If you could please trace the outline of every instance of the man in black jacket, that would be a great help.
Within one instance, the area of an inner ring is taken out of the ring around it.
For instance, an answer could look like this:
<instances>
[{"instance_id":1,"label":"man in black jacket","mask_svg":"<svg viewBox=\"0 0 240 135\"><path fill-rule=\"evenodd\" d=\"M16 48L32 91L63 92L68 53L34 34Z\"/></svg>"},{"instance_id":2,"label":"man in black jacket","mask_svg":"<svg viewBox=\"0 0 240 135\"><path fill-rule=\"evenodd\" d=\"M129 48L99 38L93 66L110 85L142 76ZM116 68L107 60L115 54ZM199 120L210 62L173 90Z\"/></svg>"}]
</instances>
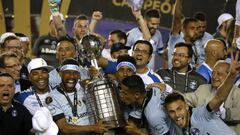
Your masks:
<instances>
[{"instance_id":1,"label":"man in black jacket","mask_svg":"<svg viewBox=\"0 0 240 135\"><path fill-rule=\"evenodd\" d=\"M19 103L14 101L13 98L13 97L15 93L15 88L14 79L10 74L6 73L0 73L0 134L3 135L18 135L16 134L23 135L28 135L30 132L32 128L32 116L28 110L22 105Z\"/></svg>"},{"instance_id":2,"label":"man in black jacket","mask_svg":"<svg viewBox=\"0 0 240 135\"><path fill-rule=\"evenodd\" d=\"M190 44L184 43L179 43L175 45L175 47L174 51L172 55L172 63L173 67L170 69L161 69L157 71L157 74L161 76L162 79L163 77L164 82L168 84L175 90L177 90L184 93L188 92L192 92L196 90L197 89L199 85L207 83L206 82L206 80L198 73L192 68L190 64L192 60L193 52L193 50Z\"/></svg>"}]
</instances>

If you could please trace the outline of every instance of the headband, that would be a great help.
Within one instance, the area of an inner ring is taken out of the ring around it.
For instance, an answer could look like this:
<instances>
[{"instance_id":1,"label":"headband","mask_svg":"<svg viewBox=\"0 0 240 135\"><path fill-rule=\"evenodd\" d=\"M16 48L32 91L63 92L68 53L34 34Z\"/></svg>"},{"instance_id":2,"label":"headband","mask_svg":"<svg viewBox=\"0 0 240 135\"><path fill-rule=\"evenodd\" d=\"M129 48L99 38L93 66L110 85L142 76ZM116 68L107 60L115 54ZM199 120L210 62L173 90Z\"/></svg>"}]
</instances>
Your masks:
<instances>
[{"instance_id":1,"label":"headband","mask_svg":"<svg viewBox=\"0 0 240 135\"><path fill-rule=\"evenodd\" d=\"M117 66L117 72L121 67L126 66L130 68L135 72L136 72L136 68L132 63L128 62L120 62Z\"/></svg>"},{"instance_id":2,"label":"headband","mask_svg":"<svg viewBox=\"0 0 240 135\"><path fill-rule=\"evenodd\" d=\"M79 66L72 64L66 64L68 65L63 65L60 69L60 71L70 70L74 70L80 72L80 70Z\"/></svg>"}]
</instances>

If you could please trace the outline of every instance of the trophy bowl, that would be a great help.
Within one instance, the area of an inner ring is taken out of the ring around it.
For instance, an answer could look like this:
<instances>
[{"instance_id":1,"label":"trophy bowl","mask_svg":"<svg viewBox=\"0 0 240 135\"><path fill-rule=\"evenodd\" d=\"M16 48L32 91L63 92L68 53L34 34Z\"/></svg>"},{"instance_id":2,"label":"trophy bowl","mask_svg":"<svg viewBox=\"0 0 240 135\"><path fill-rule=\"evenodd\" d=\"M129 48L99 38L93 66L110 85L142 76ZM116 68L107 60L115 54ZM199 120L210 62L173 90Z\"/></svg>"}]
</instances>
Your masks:
<instances>
[{"instance_id":1,"label":"trophy bowl","mask_svg":"<svg viewBox=\"0 0 240 135\"><path fill-rule=\"evenodd\" d=\"M90 65L97 66L95 64L91 64L91 60L92 61L97 58L97 57L101 55L101 52L103 48L103 44L102 46L101 42L97 36L90 34L88 34L84 36L80 41L78 52L79 54L79 58L83 66L87 66L89 67Z\"/></svg>"}]
</instances>

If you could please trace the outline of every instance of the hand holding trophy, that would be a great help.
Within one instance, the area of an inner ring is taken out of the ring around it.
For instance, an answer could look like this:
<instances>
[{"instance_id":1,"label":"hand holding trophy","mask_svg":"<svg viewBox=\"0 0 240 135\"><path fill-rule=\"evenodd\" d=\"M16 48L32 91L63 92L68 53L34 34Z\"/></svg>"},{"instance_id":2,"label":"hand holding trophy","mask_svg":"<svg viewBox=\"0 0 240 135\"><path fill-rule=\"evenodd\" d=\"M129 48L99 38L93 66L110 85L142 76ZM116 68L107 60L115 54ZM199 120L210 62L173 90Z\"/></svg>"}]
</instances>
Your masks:
<instances>
[{"instance_id":1,"label":"hand holding trophy","mask_svg":"<svg viewBox=\"0 0 240 135\"><path fill-rule=\"evenodd\" d=\"M59 5L61 4L61 0L48 0L50 10L51 14L54 14L52 15L57 14L59 13Z\"/></svg>"},{"instance_id":2,"label":"hand holding trophy","mask_svg":"<svg viewBox=\"0 0 240 135\"><path fill-rule=\"evenodd\" d=\"M129 6L131 6L134 11L141 10L142 6L144 2L144 0L128 0Z\"/></svg>"},{"instance_id":3,"label":"hand holding trophy","mask_svg":"<svg viewBox=\"0 0 240 135\"><path fill-rule=\"evenodd\" d=\"M85 88L86 102L87 109L89 114L89 118L90 124L94 125L95 124L99 124L99 121L102 121L104 124L109 125L109 128L123 127L125 124L125 122L119 101L118 100L117 88L114 84L114 83L109 80L105 78L101 74L100 69L98 66L96 58L98 58L101 54L103 47L98 37L92 34L89 34L84 36L81 40L79 46L80 44L79 50L80 60L82 61L83 65L89 67L89 71L93 79L89 81L82 82L82 86Z\"/></svg>"}]
</instances>

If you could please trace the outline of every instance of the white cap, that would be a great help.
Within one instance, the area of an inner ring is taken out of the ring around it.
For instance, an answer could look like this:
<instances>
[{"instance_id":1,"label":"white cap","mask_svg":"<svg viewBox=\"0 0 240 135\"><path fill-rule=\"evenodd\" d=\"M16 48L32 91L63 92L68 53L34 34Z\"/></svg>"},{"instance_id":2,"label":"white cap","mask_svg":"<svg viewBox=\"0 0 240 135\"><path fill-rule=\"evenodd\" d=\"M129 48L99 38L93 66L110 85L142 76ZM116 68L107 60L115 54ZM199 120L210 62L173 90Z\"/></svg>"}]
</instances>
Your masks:
<instances>
[{"instance_id":1,"label":"white cap","mask_svg":"<svg viewBox=\"0 0 240 135\"><path fill-rule=\"evenodd\" d=\"M28 37L19 37L20 41L23 42L29 42L30 41Z\"/></svg>"},{"instance_id":2,"label":"white cap","mask_svg":"<svg viewBox=\"0 0 240 135\"><path fill-rule=\"evenodd\" d=\"M37 130L36 131L36 135L57 135L57 134L59 130L56 124L53 120L50 112L46 107L42 107L38 110L37 110L32 118L33 129Z\"/></svg>"},{"instance_id":3,"label":"white cap","mask_svg":"<svg viewBox=\"0 0 240 135\"><path fill-rule=\"evenodd\" d=\"M58 15L59 15L62 21L65 21L65 19L63 15L64 14L59 13ZM52 21L53 19L53 15L51 15L49 21Z\"/></svg>"},{"instance_id":4,"label":"white cap","mask_svg":"<svg viewBox=\"0 0 240 135\"><path fill-rule=\"evenodd\" d=\"M0 44L4 43L5 39L9 37L14 37L18 38L14 33L10 32L5 32L7 33L3 33L0 38Z\"/></svg>"},{"instance_id":5,"label":"white cap","mask_svg":"<svg viewBox=\"0 0 240 135\"><path fill-rule=\"evenodd\" d=\"M54 69L54 67L47 65L46 61L44 59L40 58L36 58L32 59L29 63L27 67L28 69L29 74L32 70L42 68L49 70L47 71L49 72Z\"/></svg>"},{"instance_id":6,"label":"white cap","mask_svg":"<svg viewBox=\"0 0 240 135\"><path fill-rule=\"evenodd\" d=\"M224 13L219 16L217 22L218 20L218 25L217 29L219 29L219 28L222 24L223 23L226 21L233 19L233 16L230 14L228 13Z\"/></svg>"}]
</instances>

